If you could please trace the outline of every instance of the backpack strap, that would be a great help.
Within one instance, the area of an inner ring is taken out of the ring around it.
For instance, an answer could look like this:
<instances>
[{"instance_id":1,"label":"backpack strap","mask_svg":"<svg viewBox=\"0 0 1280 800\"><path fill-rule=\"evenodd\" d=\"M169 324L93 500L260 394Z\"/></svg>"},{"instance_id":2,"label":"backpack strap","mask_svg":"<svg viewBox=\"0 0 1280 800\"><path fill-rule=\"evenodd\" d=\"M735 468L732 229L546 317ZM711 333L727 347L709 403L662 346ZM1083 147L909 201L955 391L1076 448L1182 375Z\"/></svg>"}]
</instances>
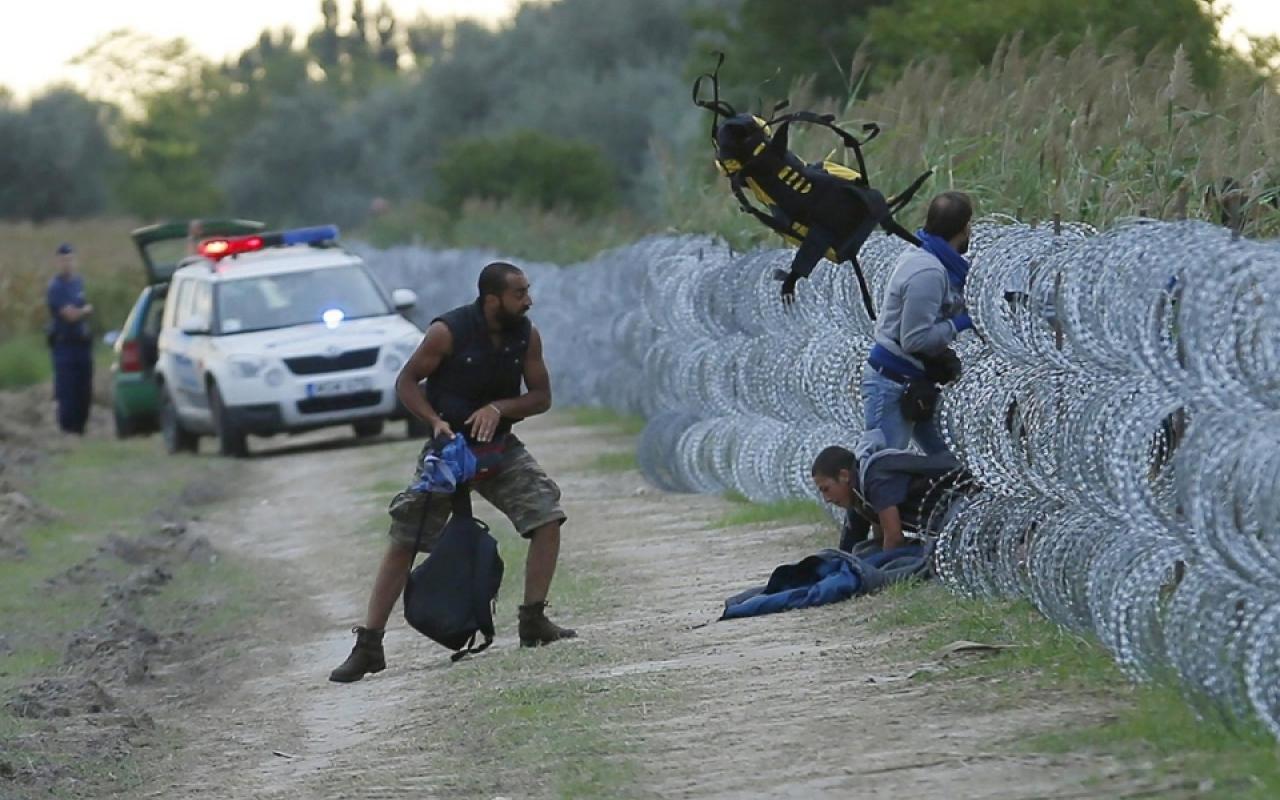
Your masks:
<instances>
[{"instance_id":1,"label":"backpack strap","mask_svg":"<svg viewBox=\"0 0 1280 800\"><path fill-rule=\"evenodd\" d=\"M450 657L450 662L455 663L469 655L480 653L487 649L492 643L494 638L492 632L484 632L485 639L480 645L475 645L476 638L479 632L472 634L465 646L454 653Z\"/></svg>"},{"instance_id":2,"label":"backpack strap","mask_svg":"<svg viewBox=\"0 0 1280 800\"><path fill-rule=\"evenodd\" d=\"M694 82L692 90L692 97L694 104L713 112L713 118L710 131L710 138L714 143L720 117L730 118L736 113L733 107L719 97L719 80L718 73L725 59L725 54L719 51L716 66L712 72L699 75ZM705 79L711 81L713 92L713 99L709 101L700 98L702 83Z\"/></svg>"},{"instance_id":3,"label":"backpack strap","mask_svg":"<svg viewBox=\"0 0 1280 800\"><path fill-rule=\"evenodd\" d=\"M790 229L788 221L782 218L782 210L774 205L775 214L767 214L754 206L747 197L743 189L742 173L739 172L730 177L730 183L731 189L742 211L750 214L767 227L782 236L795 236L794 232Z\"/></svg>"},{"instance_id":4,"label":"backpack strap","mask_svg":"<svg viewBox=\"0 0 1280 800\"><path fill-rule=\"evenodd\" d=\"M451 496L451 511L454 516L465 517L474 517L471 499L471 488L469 483L461 483L456 486L455 492Z\"/></svg>"},{"instance_id":5,"label":"backpack strap","mask_svg":"<svg viewBox=\"0 0 1280 800\"><path fill-rule=\"evenodd\" d=\"M469 517L473 516L469 484L459 484L451 497L452 514ZM424 504L417 528L413 549L413 557L410 561L408 571L412 571L424 532L428 511Z\"/></svg>"},{"instance_id":6,"label":"backpack strap","mask_svg":"<svg viewBox=\"0 0 1280 800\"><path fill-rule=\"evenodd\" d=\"M833 114L820 114L810 111L796 111L770 121L785 128L792 120L824 127L836 134L847 148L853 151L861 176L858 182L862 185L869 185L869 177L861 147L872 141L880 134L881 130L877 123L865 123L861 129L869 135L864 139L860 140L853 134L835 124Z\"/></svg>"}]
</instances>

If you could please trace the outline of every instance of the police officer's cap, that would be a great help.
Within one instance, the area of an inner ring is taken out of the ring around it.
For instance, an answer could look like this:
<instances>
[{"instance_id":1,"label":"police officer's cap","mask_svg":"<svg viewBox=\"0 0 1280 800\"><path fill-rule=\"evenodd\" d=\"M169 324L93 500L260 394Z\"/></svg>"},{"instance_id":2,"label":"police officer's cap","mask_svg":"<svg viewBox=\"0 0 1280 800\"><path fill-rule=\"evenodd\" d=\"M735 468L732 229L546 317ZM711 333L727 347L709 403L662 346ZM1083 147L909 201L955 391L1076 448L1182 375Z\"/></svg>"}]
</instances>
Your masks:
<instances>
[{"instance_id":1,"label":"police officer's cap","mask_svg":"<svg viewBox=\"0 0 1280 800\"><path fill-rule=\"evenodd\" d=\"M64 242L57 247L56 254L63 255L70 254L73 252L73 248L71 244Z\"/></svg>"}]
</instances>

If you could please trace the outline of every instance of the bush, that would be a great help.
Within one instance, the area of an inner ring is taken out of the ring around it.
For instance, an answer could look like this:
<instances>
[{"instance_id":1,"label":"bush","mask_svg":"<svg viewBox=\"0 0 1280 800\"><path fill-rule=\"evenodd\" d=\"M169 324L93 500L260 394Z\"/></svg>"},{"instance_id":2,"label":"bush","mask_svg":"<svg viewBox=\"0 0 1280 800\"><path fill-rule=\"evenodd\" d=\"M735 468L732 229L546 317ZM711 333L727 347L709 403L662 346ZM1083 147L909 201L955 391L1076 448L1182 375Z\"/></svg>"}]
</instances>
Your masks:
<instances>
[{"instance_id":1,"label":"bush","mask_svg":"<svg viewBox=\"0 0 1280 800\"><path fill-rule=\"evenodd\" d=\"M387 248L398 245L414 245L431 244L439 246L451 245L453 221L448 213L437 207L420 203L394 204L383 212L370 216L364 227L356 231L356 237L365 240L376 247Z\"/></svg>"},{"instance_id":2,"label":"bush","mask_svg":"<svg viewBox=\"0 0 1280 800\"><path fill-rule=\"evenodd\" d=\"M0 390L19 388L35 384L48 379L52 372L52 366L50 353L42 335L28 334L7 339L0 343Z\"/></svg>"},{"instance_id":3,"label":"bush","mask_svg":"<svg viewBox=\"0 0 1280 800\"><path fill-rule=\"evenodd\" d=\"M533 130L523 130L499 137L456 140L446 146L436 169L440 205L451 212L460 211L466 201L474 199L513 203L539 210L563 209L580 214L596 214L617 206L618 181L616 173L599 149L591 145L549 136Z\"/></svg>"},{"instance_id":4,"label":"bush","mask_svg":"<svg viewBox=\"0 0 1280 800\"><path fill-rule=\"evenodd\" d=\"M423 204L395 207L374 218L354 235L380 248L408 244L446 248L474 248L495 251L507 257L563 264L569 264L585 260L603 250L628 244L654 230L652 225L625 210L589 217L582 217L563 210L532 209L511 202L503 203L470 199L452 216L439 208Z\"/></svg>"}]
</instances>

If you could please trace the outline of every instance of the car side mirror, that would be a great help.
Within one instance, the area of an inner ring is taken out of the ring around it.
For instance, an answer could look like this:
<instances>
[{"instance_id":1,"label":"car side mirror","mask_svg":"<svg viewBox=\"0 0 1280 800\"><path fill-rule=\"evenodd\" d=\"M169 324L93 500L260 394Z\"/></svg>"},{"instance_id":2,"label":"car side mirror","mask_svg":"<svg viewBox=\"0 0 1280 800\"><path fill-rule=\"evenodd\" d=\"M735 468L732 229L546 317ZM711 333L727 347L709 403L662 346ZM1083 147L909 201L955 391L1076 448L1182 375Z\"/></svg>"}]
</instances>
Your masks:
<instances>
[{"instance_id":1,"label":"car side mirror","mask_svg":"<svg viewBox=\"0 0 1280 800\"><path fill-rule=\"evenodd\" d=\"M405 288L397 288L392 293L393 304L397 311L404 311L413 308L418 303L418 296L413 290Z\"/></svg>"},{"instance_id":2,"label":"car side mirror","mask_svg":"<svg viewBox=\"0 0 1280 800\"><path fill-rule=\"evenodd\" d=\"M189 317L179 326L181 331L185 334L191 335L206 334L210 333L210 324L207 318L200 314L194 314Z\"/></svg>"}]
</instances>

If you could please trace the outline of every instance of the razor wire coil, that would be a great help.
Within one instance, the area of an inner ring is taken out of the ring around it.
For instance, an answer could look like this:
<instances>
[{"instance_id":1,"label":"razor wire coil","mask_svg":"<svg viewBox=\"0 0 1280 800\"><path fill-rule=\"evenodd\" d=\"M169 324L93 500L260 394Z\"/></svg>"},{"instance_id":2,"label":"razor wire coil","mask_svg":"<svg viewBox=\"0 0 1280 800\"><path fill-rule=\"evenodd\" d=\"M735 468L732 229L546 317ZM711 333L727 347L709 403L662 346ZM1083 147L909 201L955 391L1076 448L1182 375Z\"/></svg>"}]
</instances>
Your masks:
<instances>
[{"instance_id":1,"label":"razor wire coil","mask_svg":"<svg viewBox=\"0 0 1280 800\"><path fill-rule=\"evenodd\" d=\"M1173 671L1201 712L1235 719L1255 715L1280 736L1280 243L1244 240L1206 222L1134 220L1103 232L1082 224L1034 226L995 216L975 224L966 299L977 330L956 340L965 374L944 390L938 418L946 440L982 489L953 508L938 533L936 571L947 587L970 596L1029 599L1054 623L1093 633L1133 678ZM637 444L637 463L652 483L670 492L736 492L756 501L818 496L808 475L812 459L828 444L853 445L862 433L861 375L874 334L851 269L822 261L788 308L780 302L773 270L789 266L792 250L763 250L738 255L710 236L664 236L645 239L571 267L527 264L536 303L532 315L541 330L559 404L602 406L648 418ZM414 287L424 299L418 322L475 297L474 278L490 253L395 248L360 251L386 285ZM876 235L859 254L874 296L879 298L906 243Z\"/></svg>"}]
</instances>

